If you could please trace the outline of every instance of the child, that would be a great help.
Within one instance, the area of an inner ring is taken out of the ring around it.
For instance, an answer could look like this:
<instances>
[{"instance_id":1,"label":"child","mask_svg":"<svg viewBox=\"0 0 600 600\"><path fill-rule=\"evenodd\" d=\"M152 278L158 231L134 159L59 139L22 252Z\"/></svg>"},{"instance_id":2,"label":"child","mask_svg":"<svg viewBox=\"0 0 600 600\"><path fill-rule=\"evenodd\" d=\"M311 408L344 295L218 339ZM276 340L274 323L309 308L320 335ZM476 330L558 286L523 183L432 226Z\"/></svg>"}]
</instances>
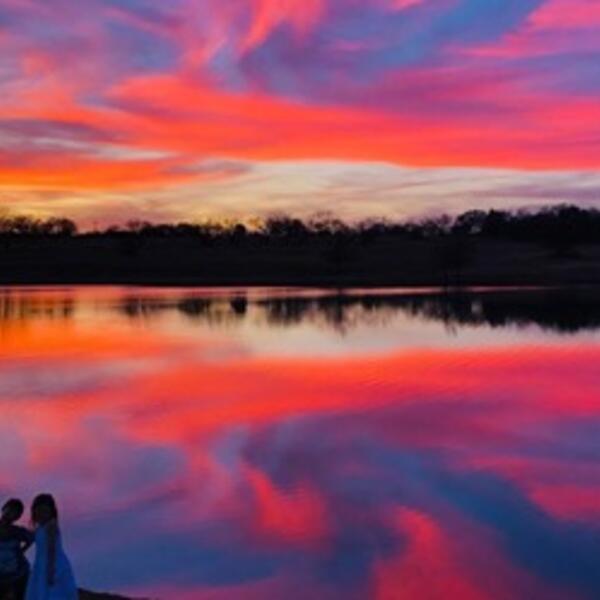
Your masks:
<instances>
[{"instance_id":1,"label":"child","mask_svg":"<svg viewBox=\"0 0 600 600\"><path fill-rule=\"evenodd\" d=\"M63 549L58 519L58 512L54 498L48 494L41 494L34 499L31 509L31 516L35 529L36 556L27 587L26 600L78 600L78 593L70 563Z\"/></svg>"},{"instance_id":2,"label":"child","mask_svg":"<svg viewBox=\"0 0 600 600\"><path fill-rule=\"evenodd\" d=\"M9 597L18 600L23 600L25 593L29 571L29 564L25 557L25 552L33 542L33 534L26 529L14 524L22 517L24 510L23 503L17 499L9 499L1 509L0 524L0 597Z\"/></svg>"}]
</instances>

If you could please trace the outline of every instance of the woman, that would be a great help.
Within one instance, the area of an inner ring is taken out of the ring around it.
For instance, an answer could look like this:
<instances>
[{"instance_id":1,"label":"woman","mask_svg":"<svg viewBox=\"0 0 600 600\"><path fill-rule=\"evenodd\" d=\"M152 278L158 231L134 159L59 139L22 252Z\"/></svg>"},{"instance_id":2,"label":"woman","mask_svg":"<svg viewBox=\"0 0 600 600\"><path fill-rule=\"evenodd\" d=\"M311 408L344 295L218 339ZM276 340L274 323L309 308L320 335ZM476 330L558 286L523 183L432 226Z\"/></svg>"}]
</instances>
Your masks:
<instances>
[{"instance_id":1,"label":"woman","mask_svg":"<svg viewBox=\"0 0 600 600\"><path fill-rule=\"evenodd\" d=\"M78 600L78 593L70 563L63 549L58 518L58 512L54 498L48 494L41 494L34 499L31 509L31 516L35 529L36 556L27 587L26 600Z\"/></svg>"},{"instance_id":2,"label":"woman","mask_svg":"<svg viewBox=\"0 0 600 600\"><path fill-rule=\"evenodd\" d=\"M33 535L26 529L17 525L24 511L23 503L18 499L11 499L6 502L1 509L0 522L0 598L7 596L16 600L24 600L29 570L29 564L25 556L25 551L33 542Z\"/></svg>"}]
</instances>

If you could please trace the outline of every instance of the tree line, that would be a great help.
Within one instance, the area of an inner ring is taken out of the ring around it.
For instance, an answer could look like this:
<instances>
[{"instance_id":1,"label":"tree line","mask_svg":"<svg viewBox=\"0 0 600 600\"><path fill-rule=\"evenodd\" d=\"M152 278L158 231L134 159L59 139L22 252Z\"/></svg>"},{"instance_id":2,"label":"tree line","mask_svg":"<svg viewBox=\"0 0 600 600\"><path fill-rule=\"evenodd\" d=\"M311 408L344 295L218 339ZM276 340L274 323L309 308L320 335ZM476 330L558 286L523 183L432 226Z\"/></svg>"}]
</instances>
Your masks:
<instances>
[{"instance_id":1,"label":"tree line","mask_svg":"<svg viewBox=\"0 0 600 600\"><path fill-rule=\"evenodd\" d=\"M44 238L102 237L115 238L197 238L205 241L238 244L248 241L281 242L288 244L301 244L321 239L344 242L351 240L368 243L384 237L418 240L457 238L464 239L491 239L545 243L557 246L570 246L580 243L600 243L600 210L562 204L533 210L471 210L456 216L443 215L416 220L396 221L374 218L351 224L332 216L324 215L303 219L285 215L272 216L249 225L241 221L194 223L153 223L134 219L121 226L112 226L92 232L82 232L71 219L54 217L42 219L21 215L14 216L8 215L0 216L0 237Z\"/></svg>"}]
</instances>

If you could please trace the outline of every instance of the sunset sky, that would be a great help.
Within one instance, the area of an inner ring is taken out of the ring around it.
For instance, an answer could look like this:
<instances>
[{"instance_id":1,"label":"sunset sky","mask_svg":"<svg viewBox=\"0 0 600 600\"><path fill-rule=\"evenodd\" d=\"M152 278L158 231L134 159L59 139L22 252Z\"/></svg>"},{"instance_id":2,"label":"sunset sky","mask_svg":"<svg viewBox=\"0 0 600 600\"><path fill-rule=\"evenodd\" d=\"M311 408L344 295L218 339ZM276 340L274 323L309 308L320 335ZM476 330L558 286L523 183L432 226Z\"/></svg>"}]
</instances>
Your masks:
<instances>
[{"instance_id":1,"label":"sunset sky","mask_svg":"<svg viewBox=\"0 0 600 600\"><path fill-rule=\"evenodd\" d=\"M600 201L600 1L589 0L0 0L0 211L69 216L88 226L135 219L168 220L257 215L285 211L302 216L326 209L347 218L374 216L403 217L480 207L532 206L564 201L590 206Z\"/></svg>"}]
</instances>

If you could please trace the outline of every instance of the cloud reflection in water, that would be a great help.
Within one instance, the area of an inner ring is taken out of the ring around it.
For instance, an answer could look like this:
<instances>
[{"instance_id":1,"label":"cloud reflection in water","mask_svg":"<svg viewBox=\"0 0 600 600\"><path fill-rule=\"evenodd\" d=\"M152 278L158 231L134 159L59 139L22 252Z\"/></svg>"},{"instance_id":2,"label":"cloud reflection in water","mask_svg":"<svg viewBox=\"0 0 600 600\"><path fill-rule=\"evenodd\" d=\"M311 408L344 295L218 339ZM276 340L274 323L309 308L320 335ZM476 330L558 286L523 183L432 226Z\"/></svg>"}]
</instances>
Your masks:
<instances>
[{"instance_id":1,"label":"cloud reflection in water","mask_svg":"<svg viewBox=\"0 0 600 600\"><path fill-rule=\"evenodd\" d=\"M68 542L84 584L180 599L333 598L392 600L418 598L596 598L600 593L600 389L598 330L600 318L594 298L537 292L478 293L453 297L389 293L336 296L313 292L250 291L236 293L78 288L52 291L6 290L0 297L0 379L3 451L0 461L0 490L29 497L41 488L55 490L64 507Z\"/></svg>"}]
</instances>

